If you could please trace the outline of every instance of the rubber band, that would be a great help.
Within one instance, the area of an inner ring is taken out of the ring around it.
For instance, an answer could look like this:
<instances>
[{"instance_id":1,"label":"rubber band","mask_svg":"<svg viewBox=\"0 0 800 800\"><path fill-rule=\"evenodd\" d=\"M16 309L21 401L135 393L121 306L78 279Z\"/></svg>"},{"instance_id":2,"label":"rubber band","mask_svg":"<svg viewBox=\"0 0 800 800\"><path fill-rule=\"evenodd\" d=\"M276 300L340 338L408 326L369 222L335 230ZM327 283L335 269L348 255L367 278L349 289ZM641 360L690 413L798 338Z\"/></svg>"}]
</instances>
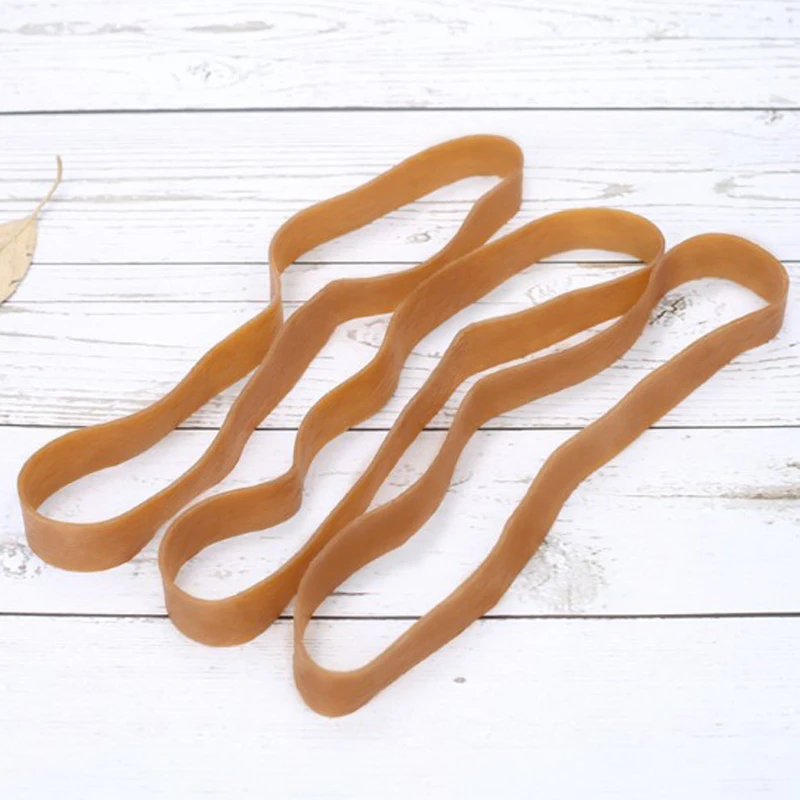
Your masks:
<instances>
[{"instance_id":1,"label":"rubber band","mask_svg":"<svg viewBox=\"0 0 800 800\"><path fill-rule=\"evenodd\" d=\"M692 238L665 253L661 231L641 216L609 209L583 209L550 214L488 244L490 237L517 212L521 198L522 154L514 143L501 137L472 135L421 152L359 188L298 213L280 228L269 247L271 301L263 312L211 349L169 395L142 411L113 422L69 433L36 452L19 473L19 492L29 544L46 561L71 570L105 569L131 559L174 514L159 548L159 562L169 617L188 637L217 646L246 642L264 631L297 595L294 619L294 673L299 692L313 709L328 716L352 712L493 607L538 548L573 489L737 355L774 337L782 322L788 288L787 272L777 260L755 244L734 236L712 233ZM727 278L760 295L767 305L702 337L644 379L608 412L567 441L548 458L486 559L460 586L367 665L349 672L325 670L311 658L303 637L314 612L342 582L370 562L407 541L435 511L448 488L458 457L474 432L496 415L586 380L618 360L636 341L660 297L682 283L702 277ZM401 412L366 471L302 547L275 572L242 592L216 601L195 597L176 584L181 568L207 546L224 539L284 522L299 510L306 471L323 446L382 407L394 392L407 355L426 334L524 268L555 254L586 248L625 253L647 265L617 280L564 294L529 310L469 325L459 332L428 379ZM495 175L500 181L475 202L458 232L441 251L418 267L387 275L331 281L283 323L279 275L303 253L448 184L473 175ZM171 485L124 514L103 522L79 524L53 520L37 510L47 497L82 476L125 461L151 447L206 402L249 372L254 372L230 408L221 429L203 456ZM290 469L266 483L217 494L186 508L189 502L231 472L252 432L290 391L341 322L377 313L392 313L386 334L372 362L317 401L299 425ZM466 378L540 351L605 322L612 323L580 344L484 375L469 389L433 462L412 486L389 502L368 511L376 493L404 452Z\"/></svg>"}]
</instances>

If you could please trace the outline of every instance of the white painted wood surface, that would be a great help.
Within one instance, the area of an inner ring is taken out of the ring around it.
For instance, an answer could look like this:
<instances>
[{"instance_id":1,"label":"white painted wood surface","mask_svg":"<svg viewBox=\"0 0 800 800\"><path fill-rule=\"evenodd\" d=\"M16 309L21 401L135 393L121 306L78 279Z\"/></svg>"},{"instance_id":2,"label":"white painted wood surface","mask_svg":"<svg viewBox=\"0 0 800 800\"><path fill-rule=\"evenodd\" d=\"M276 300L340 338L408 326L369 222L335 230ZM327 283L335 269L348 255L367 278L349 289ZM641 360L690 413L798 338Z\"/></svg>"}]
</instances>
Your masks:
<instances>
[{"instance_id":1,"label":"white painted wood surface","mask_svg":"<svg viewBox=\"0 0 800 800\"><path fill-rule=\"evenodd\" d=\"M511 620L480 622L374 701L367 712L330 721L304 709L292 685L289 654L290 624L281 621L257 641L235 649L211 649L183 639L165 620L16 618L0 619L0 637L15 646L0 649L0 669L6 677L0 724L10 734L0 751L0 769L13 797L51 797L79 800L89 797L216 798L220 797L349 798L468 797L716 798L795 797L800 718L796 663L800 624L797 619ZM387 644L409 623L348 620L315 624L311 642L326 664L353 667Z\"/></svg>"},{"instance_id":2,"label":"white painted wood surface","mask_svg":"<svg viewBox=\"0 0 800 800\"><path fill-rule=\"evenodd\" d=\"M767 612L792 612L800 605L796 567L800 557L800 434L796 429L653 430L575 491L543 547L492 615L616 615ZM325 615L370 617L420 615L450 592L488 552L546 456L573 431L481 431L464 454L449 495L434 518L405 547L362 570L321 610ZM8 611L45 613L164 614L153 544L122 568L90 575L67 573L44 564L26 550L15 497L9 495L0 512L0 607ZM216 597L240 590L265 576L300 546L365 468L384 435L379 432L351 432L322 453L309 479L303 508L296 518L275 528L215 545L194 561L183 585L204 596ZM212 431L183 431L130 464L108 470L75 484L47 503L48 511L73 522L113 517L162 488L192 462L210 441ZM237 468L221 487L236 488L278 476L290 463L294 432L262 431L253 438ZM5 461L0 470L2 485L10 486L24 459L60 430L13 428L4 432ZM395 496L413 481L436 451L443 434L429 430L396 469L375 502ZM753 549L753 531L759 531L758 548Z\"/></svg>"},{"instance_id":3,"label":"white painted wood surface","mask_svg":"<svg viewBox=\"0 0 800 800\"><path fill-rule=\"evenodd\" d=\"M65 160L65 181L52 203L36 256L39 263L155 264L180 263L193 284L192 297L207 283L209 270L203 268L201 282L190 265L241 262L263 265L269 236L286 217L314 202L354 187L416 151L447 138L477 132L509 135L525 149L526 198L515 225L563 208L608 205L642 213L656 219L671 242L712 230L733 232L765 242L783 259L800 260L796 212L799 196L796 153L800 151L800 114L796 111L547 111L316 112L288 113L10 116L0 119L4 148L0 149L0 214L22 214L50 186L57 151ZM304 259L343 262L416 262L445 244L487 181L463 181L358 233L331 244ZM262 297L266 284L263 268L222 286L218 280L210 287L224 298ZM152 268L139 277L136 299L172 289L152 280ZM116 289L97 281L97 269L91 275L90 299L106 297ZM230 294L237 286L246 286L248 294ZM56 297L57 286L39 290Z\"/></svg>"},{"instance_id":4,"label":"white painted wood surface","mask_svg":"<svg viewBox=\"0 0 800 800\"><path fill-rule=\"evenodd\" d=\"M255 315L261 306L254 303L144 303L118 302L25 304L16 301L8 305L0 321L0 338L7 375L0 385L1 421L10 424L79 426L103 421L138 409L165 394L212 344ZM651 371L702 334L760 305L746 290L720 282L704 281L691 283L670 294L654 314L649 328L627 355L601 375L582 384L495 418L491 426L538 427L583 425L598 416ZM793 293L789 319L780 336L764 346L741 357L664 418L663 424L700 425L795 424L800 422L800 360L797 355L800 338L797 295ZM583 281L577 271L547 265L548 280L539 283L537 268L498 289L491 300L468 308L421 341L407 361L396 396L360 427L387 427L430 372L458 330L471 321L516 311L559 293L566 286L596 283L621 272L606 267L582 272L591 278ZM342 325L299 383L263 425L279 428L298 425L308 408L347 375L353 374L373 358L386 330L388 316L365 318ZM189 427L217 427L239 386L221 395L187 421ZM432 423L437 426L449 423L465 391L476 379L467 380ZM770 391L765 397L762 381L769 380Z\"/></svg>"},{"instance_id":5,"label":"white painted wood surface","mask_svg":"<svg viewBox=\"0 0 800 800\"><path fill-rule=\"evenodd\" d=\"M403 0L389 4L364 0L273 2L239 0L221 5L212 1L111 3L100 0L32 0L10 4L0 23L0 40L6 68L0 80L0 98L12 110L288 107L644 107L769 107L794 105L800 100L800 59L797 0L670 0L601 0L549 0L534 3L523 0Z\"/></svg>"},{"instance_id":6,"label":"white painted wood surface","mask_svg":"<svg viewBox=\"0 0 800 800\"><path fill-rule=\"evenodd\" d=\"M44 565L26 547L13 486L22 461L51 437L140 408L170 388L209 345L257 312L268 296L264 259L270 234L293 211L358 184L404 156L441 139L476 131L503 133L520 142L527 156L525 202L513 226L561 208L606 204L644 213L663 228L670 243L711 229L751 236L783 258L795 283L800 276L800 57L798 0L489 2L446 0L369 3L364 0L110 3L16 0L0 9L0 220L28 212L52 179L56 152L65 158L65 183L42 217L36 260L22 288L0 308L0 744L0 795L11 798L442 798L796 798L800 793L800 582L800 302L792 291L785 328L771 344L742 356L574 493L544 546L491 614L360 712L338 721L319 718L304 707L291 684L290 614L252 644L223 651L184 640L165 618L153 543L129 564L101 574L71 574ZM682 286L661 304L642 339L623 361L592 381L499 418L475 435L440 511L407 546L361 571L326 603L311 632L314 648L331 667L352 667L370 658L463 579L489 549L545 456L691 339L759 305L750 294L719 281ZM576 253L531 268L419 343L387 408L324 450L312 469L300 514L290 523L215 546L192 562L182 581L202 596L218 597L250 585L294 551L353 482L401 408L462 324L533 305L564 291L615 277L634 267L610 254ZM403 269L443 245L487 181L473 180L447 189L309 255L284 277L290 312L332 278ZM47 503L64 519L89 520L117 513L165 485L203 451L235 393L227 391L163 444L133 462L85 479ZM305 378L257 432L224 489L269 479L288 464L296 426L309 404L372 357L386 327L385 317L343 325ZM431 458L464 391L462 387L393 473L377 501L402 492Z\"/></svg>"}]
</instances>

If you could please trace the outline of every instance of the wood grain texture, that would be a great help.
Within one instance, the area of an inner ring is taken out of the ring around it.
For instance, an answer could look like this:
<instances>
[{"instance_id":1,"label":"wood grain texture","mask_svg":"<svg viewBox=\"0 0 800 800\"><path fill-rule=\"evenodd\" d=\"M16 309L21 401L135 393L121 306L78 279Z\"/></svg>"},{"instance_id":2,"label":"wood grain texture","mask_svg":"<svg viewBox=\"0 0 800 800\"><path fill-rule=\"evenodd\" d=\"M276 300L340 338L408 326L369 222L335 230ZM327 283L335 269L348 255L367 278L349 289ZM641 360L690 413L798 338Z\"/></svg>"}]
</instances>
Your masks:
<instances>
[{"instance_id":1,"label":"wood grain texture","mask_svg":"<svg viewBox=\"0 0 800 800\"><path fill-rule=\"evenodd\" d=\"M65 183L42 216L37 257L23 286L0 310L0 762L0 795L17 800L300 798L304 800L527 798L623 800L795 800L800 790L796 754L800 749L800 582L800 308L794 291L780 338L738 360L573 494L547 540L496 610L351 718L323 719L307 710L292 687L289 619L242 648L212 650L182 638L164 616L154 543L130 563L105 573L71 574L40 563L25 544L14 485L22 461L69 426L87 426L140 408L168 390L208 346L253 315L269 297L264 262L270 236L292 212L355 186L423 147L465 133L495 132L516 138L528 157L524 206L511 228L556 209L608 205L643 213L663 228L670 244L710 229L752 237L786 261L793 281L800 279L798 152L800 148L800 0L542 0L313 0L182 1L10 0L0 13L0 222L27 215L52 181L52 155L65 156ZM725 284L704 282L681 288L662 303L630 357L591 382L510 414L474 436L439 512L407 546L359 572L326 603L311 630L311 646L327 666L351 669L376 654L461 580L486 554L544 458L567 437L598 414L692 338L758 305L752 297ZM577 253L531 269L419 343L387 408L325 449L312 469L300 515L277 528L218 544L188 565L183 583L202 596L219 597L253 583L291 555L357 477L401 408L463 324L533 305L564 291L616 277L631 269L608 254ZM488 182L474 179L445 190L308 255L284 277L290 312L334 277L371 275L421 261L445 243ZM88 520L115 514L165 486L203 452L234 394L229 391L162 444L128 464L87 478L48 501L47 509L63 519ZM387 321L375 317L346 325L248 447L224 489L277 475L289 462L295 427L312 402L375 354ZM379 502L407 488L434 454L443 431L425 432L380 491ZM434 423L449 425L464 386Z\"/></svg>"},{"instance_id":2,"label":"wood grain texture","mask_svg":"<svg viewBox=\"0 0 800 800\"><path fill-rule=\"evenodd\" d=\"M210 346L257 313L260 303L116 302L20 303L6 302L0 314L0 424L81 426L101 422L139 409L165 394ZM721 281L697 281L671 292L654 314L644 334L628 354L602 374L582 384L497 417L488 427L571 427L584 425L606 410L643 377L702 334L759 306L749 292ZM792 293L785 326L776 339L740 357L665 417L662 424L673 426L784 425L800 423L800 387L800 331L797 294ZM560 263L534 266L456 316L421 341L407 361L396 394L385 407L359 427L386 428L434 368L457 331L470 322L519 310L570 289L608 279L633 267L583 267L576 273ZM295 428L313 403L373 358L385 332L388 316L359 319L340 326L306 374L261 427ZM218 427L239 386L235 386L210 402L185 423L191 427ZM448 425L466 389L474 382L473 378L464 383L433 421L434 426ZM309 293L319 278L314 269L296 278L311 276ZM294 292L306 295L297 283Z\"/></svg>"},{"instance_id":3,"label":"wood grain texture","mask_svg":"<svg viewBox=\"0 0 800 800\"><path fill-rule=\"evenodd\" d=\"M223 6L204 0L172 4L156 0L111 6L102 0L17 1L4 12L0 32L4 69L0 75L1 111L111 109L367 107L658 107L662 106L765 107L796 105L800 100L800 37L797 0L749 0L731 5L720 0L614 1L609 3L454 0L404 0L387 5L364 0L282 3L239 0Z\"/></svg>"},{"instance_id":4,"label":"wood grain texture","mask_svg":"<svg viewBox=\"0 0 800 800\"><path fill-rule=\"evenodd\" d=\"M262 797L338 800L477 797L528 798L656 798L695 797L746 800L757 796L793 800L797 786L796 752L800 746L800 695L796 667L800 651L799 619L659 620L492 620L480 622L356 714L330 721L304 708L291 683L289 623L282 622L245 648L213 649L185 641L165 620L119 620L2 618L0 638L11 646L0 649L0 725L8 732L0 756L5 790L17 800L34 800L51 794L55 775L63 799ZM404 622L337 621L316 624L311 643L327 663L350 666L364 661L402 632Z\"/></svg>"},{"instance_id":5,"label":"wood grain texture","mask_svg":"<svg viewBox=\"0 0 800 800\"><path fill-rule=\"evenodd\" d=\"M334 113L168 114L0 117L0 218L22 217L42 195L52 178L52 153L63 154L66 180L43 216L37 263L211 264L239 262L264 263L269 239L286 217L312 203L357 186L407 156L444 139L476 132L506 134L520 143L527 159L524 205L513 226L563 208L609 205L644 214L662 227L670 243L707 231L726 231L757 239L783 259L800 259L796 217L800 194L795 153L800 152L800 112L628 112L624 111ZM472 180L431 195L428 200L389 215L387 219L312 253L306 260L348 262L417 262L446 243L488 181Z\"/></svg>"},{"instance_id":6,"label":"wood grain texture","mask_svg":"<svg viewBox=\"0 0 800 800\"><path fill-rule=\"evenodd\" d=\"M668 614L800 611L800 587L795 576L800 550L800 430L653 430L581 486L571 498L542 548L493 612L501 615ZM456 586L486 555L547 455L572 434L566 431L479 432L462 457L449 494L437 514L407 546L359 572L321 609L324 615L387 616L420 615ZM0 504L0 610L41 613L164 614L154 543L128 564L105 573L75 574L48 567L31 554L24 542L16 497L9 491ZM295 551L358 477L384 437L379 433L352 432L325 450L314 465L299 516L275 528L215 545L191 563L183 584L203 596L218 597L238 591L267 575ZM184 431L133 462L84 479L47 502L47 511L70 521L101 519L119 513L164 487L196 458L211 439L211 432ZM278 475L290 462L293 432L256 433L235 472L221 486L240 487ZM24 459L60 431L0 428L0 446L4 454L0 482L9 487ZM378 503L408 488L436 451L443 435L429 431L402 460L377 498Z\"/></svg>"}]
</instances>

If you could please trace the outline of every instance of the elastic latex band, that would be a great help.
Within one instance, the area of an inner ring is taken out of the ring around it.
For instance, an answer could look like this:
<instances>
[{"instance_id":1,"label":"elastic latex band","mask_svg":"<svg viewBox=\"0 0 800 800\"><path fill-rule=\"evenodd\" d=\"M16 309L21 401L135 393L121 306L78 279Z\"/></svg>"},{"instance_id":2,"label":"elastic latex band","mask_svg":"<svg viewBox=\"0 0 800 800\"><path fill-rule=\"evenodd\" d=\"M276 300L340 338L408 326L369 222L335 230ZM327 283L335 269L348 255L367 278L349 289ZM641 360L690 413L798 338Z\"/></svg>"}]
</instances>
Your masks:
<instances>
[{"instance_id":1,"label":"elastic latex band","mask_svg":"<svg viewBox=\"0 0 800 800\"><path fill-rule=\"evenodd\" d=\"M27 461L19 475L18 489L27 537L32 550L45 561L69 570L88 571L105 569L129 561L178 510L232 471L252 431L288 392L336 327L348 319L392 311L413 288L449 262L481 245L517 212L521 195L522 153L511 140L493 136L468 136L430 148L405 161L361 187L308 208L288 220L272 238L269 255L271 300L265 310L211 349L170 393L149 407L121 419L69 433L43 447ZM332 282L314 296L284 326L280 276L301 254L370 222L445 185L470 177L486 175L502 179L475 203L455 236L442 250L418 267L369 279L341 279ZM172 484L125 513L108 520L90 523L70 523L49 518L37 510L49 496L85 475L127 461L153 446L214 396L256 369L234 402L220 430L203 456ZM357 385L386 370L384 365L369 365L362 373L331 392L308 415L321 421L326 408L348 403L341 411L348 425L361 421L383 405L378 396L356 391ZM328 426L298 437L306 459L340 431ZM285 501L290 506L300 500L298 483Z\"/></svg>"},{"instance_id":2,"label":"elastic latex band","mask_svg":"<svg viewBox=\"0 0 800 800\"><path fill-rule=\"evenodd\" d=\"M528 311L471 325L451 344L438 369L405 408L362 477L335 510L337 533L305 571L298 592L294 615L294 670L297 687L308 704L322 714L337 715L352 712L491 609L500 599L540 545L567 499L579 483L617 454L737 355L774 337L782 323L789 281L783 266L762 248L737 237L710 233L679 244L653 266L600 286L574 291ZM747 287L767 301L767 305L704 336L646 377L609 411L562 445L547 459L489 555L465 581L367 665L349 672L325 670L310 657L303 636L313 613L340 584L365 565L407 541L436 510L447 489L459 455L474 432L494 416L583 381L610 365L630 348L646 324L651 311L663 295L683 282L705 277L725 278ZM365 509L399 457L458 384L470 374L539 349L600 322L619 316L616 322L588 340L566 350L496 372L476 382L462 402L438 454L424 474L398 497L364 514ZM450 265L448 271L470 273L477 264L504 262L506 246L519 255L522 230Z\"/></svg>"},{"instance_id":3,"label":"elastic latex band","mask_svg":"<svg viewBox=\"0 0 800 800\"><path fill-rule=\"evenodd\" d=\"M159 558L169 614L176 626L193 639L218 646L246 642L265 630L286 608L311 560L355 512L365 510L352 492L295 554L270 576L231 597L211 600L193 596L178 586L175 580L182 566L202 549L229 537L273 526L288 519L299 509L301 485L311 461L324 444L367 415L361 411L369 403L369 414L383 406L395 389L402 366L414 345L430 331L534 261L576 248L608 249L650 262L664 251L661 232L647 220L625 212L601 209L559 212L530 224L494 244L439 269L416 288L395 310L381 345L371 364L350 380L333 390L300 423L290 469L268 482L211 496L179 515L168 527L161 545ZM625 303L616 298L593 304L588 315L575 315L570 294L513 318L511 325L499 320L463 330L426 386L405 410L398 424L404 429L421 429L463 377L565 339L586 327L622 313ZM288 353L296 354L308 332L307 324L294 328L290 319L262 367L283 386L287 367L272 362L284 343ZM377 473L395 462L382 454L361 479L377 490Z\"/></svg>"},{"instance_id":4,"label":"elastic latex band","mask_svg":"<svg viewBox=\"0 0 800 800\"><path fill-rule=\"evenodd\" d=\"M212 349L173 391L149 408L115 422L71 433L42 448L23 467L18 484L29 543L44 560L72 570L102 569L130 560L171 516L231 471L253 431L288 393L340 323L357 317L392 312L386 335L372 362L315 403L299 426L290 470L268 482L210 497L183 511L169 526L160 547L159 560L168 611L176 626L193 639L215 645L239 644L259 634L282 612L295 593L295 679L302 695L314 710L333 715L353 711L492 607L537 549L572 490L736 355L769 339L780 329L789 281L782 265L758 246L737 237L712 234L693 238L664 255L661 231L640 216L606 209L568 210L539 219L490 244L484 244L517 210L520 200L522 158L515 144L499 137L475 136L455 140L420 153L362 187L299 213L278 230L270 246L271 301L266 310ZM368 665L350 672L327 671L310 659L303 634L314 611L342 582L367 563L404 543L434 513L447 489L458 458L473 432L495 415L587 379L620 358L638 337L658 299L679 284L702 276L733 279L761 296L768 305L703 337L638 384L615 407L555 451L508 522L495 548L467 580ZM214 542L281 523L298 511L306 471L324 445L383 406L395 390L403 363L414 346L430 331L522 269L546 257L578 248L602 249L627 254L649 264L620 279L563 295L527 311L470 325L459 333L428 380L402 411L367 470L305 544L274 573L243 592L216 601L194 597L175 583L183 564ZM422 265L399 273L330 282L283 324L279 278L284 269L305 252L442 186L471 175L496 175L501 181L476 202L450 244ZM49 495L85 474L128 460L156 443L212 397L254 369L212 444L196 464L168 487L121 516L103 522L79 524L55 521L36 510ZM609 320L617 320L590 339L563 351L495 372L477 381L463 400L438 455L419 480L394 500L367 512L374 495L413 440L466 377L541 350Z\"/></svg>"}]
</instances>

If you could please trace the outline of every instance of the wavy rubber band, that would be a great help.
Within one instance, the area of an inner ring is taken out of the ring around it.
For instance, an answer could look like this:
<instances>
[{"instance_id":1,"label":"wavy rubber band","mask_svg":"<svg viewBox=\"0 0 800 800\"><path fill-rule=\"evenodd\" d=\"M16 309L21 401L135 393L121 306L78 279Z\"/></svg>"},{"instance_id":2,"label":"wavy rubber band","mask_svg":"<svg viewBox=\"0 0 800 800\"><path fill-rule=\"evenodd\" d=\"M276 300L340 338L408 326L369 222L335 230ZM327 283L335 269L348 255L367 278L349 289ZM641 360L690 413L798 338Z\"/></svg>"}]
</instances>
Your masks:
<instances>
[{"instance_id":1,"label":"wavy rubber band","mask_svg":"<svg viewBox=\"0 0 800 800\"><path fill-rule=\"evenodd\" d=\"M269 247L271 300L266 309L207 353L173 391L148 408L120 420L67 434L34 454L19 475L19 494L31 549L51 563L72 570L104 569L131 559L175 513L159 549L159 562L169 614L178 628L193 639L217 646L245 642L267 629L295 595L294 680L310 707L329 716L352 712L493 607L538 548L573 489L737 355L770 339L781 328L789 280L781 263L750 241L718 233L695 237L664 253L663 235L650 221L633 214L603 208L553 213L488 244L487 240L518 211L521 196L522 156L515 143L501 137L472 135L425 150L361 187L298 213L280 228ZM638 338L659 298L681 283L703 277L727 278L760 295L767 305L702 337L644 379L609 411L558 448L544 464L489 555L462 584L366 666L347 672L325 670L311 658L303 636L314 612L341 583L365 565L407 541L435 511L448 488L458 457L474 432L494 416L588 379L618 360ZM214 542L281 523L298 511L306 471L323 446L382 407L394 393L405 358L426 334L521 270L553 254L586 248L625 253L648 265L616 280L564 294L532 309L470 325L460 331L427 381L401 412L366 471L304 545L274 573L240 593L214 601L196 597L177 586L178 573L189 560ZM500 181L476 201L454 238L434 257L410 270L371 278L334 280L283 323L279 275L304 252L364 225L444 185L475 175L495 175ZM78 524L53 520L36 510L50 495L84 475L125 461L154 445L211 398L252 371L252 375L232 405L217 436L199 461L168 487L124 514L103 522ZM262 484L214 495L181 511L197 495L219 482L235 466L251 433L293 387L340 323L357 317L392 312L385 338L371 363L316 402L298 428L291 467L283 475ZM412 486L389 502L368 511L375 494L405 451L465 378L542 350L607 321L612 323L578 345L485 375L469 389L433 462Z\"/></svg>"}]
</instances>

